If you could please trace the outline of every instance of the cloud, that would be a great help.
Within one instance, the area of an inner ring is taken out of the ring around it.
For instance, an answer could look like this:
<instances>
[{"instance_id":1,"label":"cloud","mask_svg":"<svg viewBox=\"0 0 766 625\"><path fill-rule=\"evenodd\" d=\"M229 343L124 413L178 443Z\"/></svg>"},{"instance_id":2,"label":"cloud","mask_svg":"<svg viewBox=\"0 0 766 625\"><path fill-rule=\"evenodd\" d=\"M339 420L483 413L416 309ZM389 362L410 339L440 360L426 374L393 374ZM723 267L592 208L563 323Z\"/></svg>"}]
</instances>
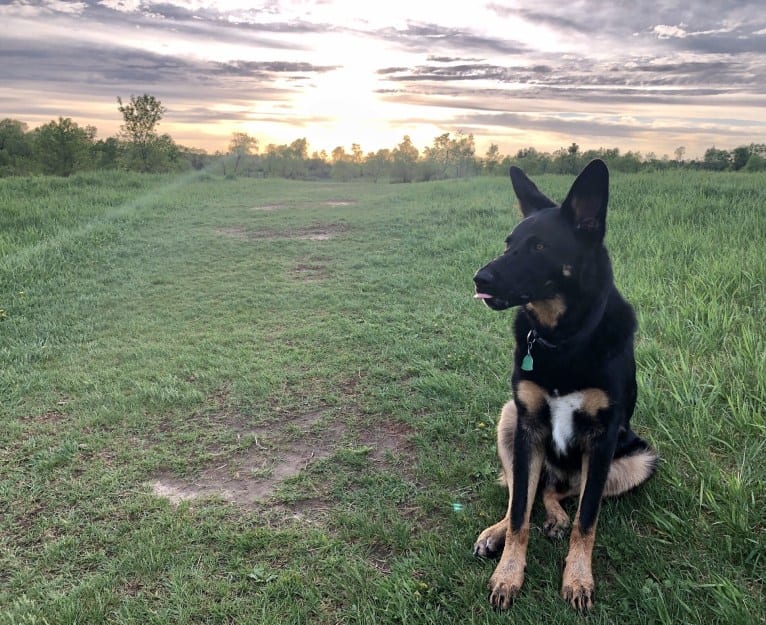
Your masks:
<instances>
[{"instance_id":1,"label":"cloud","mask_svg":"<svg viewBox=\"0 0 766 625\"><path fill-rule=\"evenodd\" d=\"M682 38L687 37L687 31L681 26L672 26L661 24L655 26L652 30L657 36L659 39Z\"/></svg>"},{"instance_id":2,"label":"cloud","mask_svg":"<svg viewBox=\"0 0 766 625\"><path fill-rule=\"evenodd\" d=\"M310 63L302 62L294 62L276 61L264 62L242 61L237 60L230 62L213 64L215 68L216 73L220 73L241 76L262 76L271 73L322 73L335 70L340 66L317 66Z\"/></svg>"},{"instance_id":3,"label":"cloud","mask_svg":"<svg viewBox=\"0 0 766 625\"><path fill-rule=\"evenodd\" d=\"M591 19L592 15L585 12L579 12L573 15L553 14L552 12L532 9L518 9L512 13L531 23L538 25L543 25L573 35L579 33L592 33L600 29L602 26L599 20ZM498 13L502 15L502 7L495 6Z\"/></svg>"},{"instance_id":4,"label":"cloud","mask_svg":"<svg viewBox=\"0 0 766 625\"><path fill-rule=\"evenodd\" d=\"M696 89L698 94L726 93L737 91L760 93L766 86L766 65L760 59L717 57L707 57L697 60L677 60L676 56L664 58L639 57L629 61L595 62L586 58L577 57L529 66L500 66L492 64L421 65L410 68L394 67L378 69L379 75L391 85L385 89L403 92L411 91L413 82L419 84L419 93L441 93L443 88L437 83L481 82L479 86L471 85L470 91L480 92L513 86L512 98L534 98L544 94L549 97L552 89L558 90L559 96L582 93L586 88L589 97L610 98L620 89L632 97L663 96L667 101L678 96L688 96Z\"/></svg>"},{"instance_id":5,"label":"cloud","mask_svg":"<svg viewBox=\"0 0 766 625\"><path fill-rule=\"evenodd\" d=\"M473 64L441 65L421 65L413 68L391 67L377 70L378 74L390 81L415 82L442 81L448 82L455 81L494 81L504 83L527 83L536 79L541 75L549 73L553 70L548 65L535 65L530 67L516 66L509 66L505 67L486 63L477 63Z\"/></svg>"},{"instance_id":6,"label":"cloud","mask_svg":"<svg viewBox=\"0 0 766 625\"><path fill-rule=\"evenodd\" d=\"M178 85L204 85L208 88L215 86L224 87L226 77L273 79L276 75L295 74L316 74L334 70L337 66L320 66L305 62L267 61L258 62L237 60L227 62L216 62L178 56L164 55L126 46L112 46L62 41L57 45L55 57L51 58L49 44L45 41L18 41L5 37L0 42L0 63L4 80L11 81L69 82L80 91L86 83L89 89L142 84L147 86Z\"/></svg>"},{"instance_id":7,"label":"cloud","mask_svg":"<svg viewBox=\"0 0 766 625\"><path fill-rule=\"evenodd\" d=\"M677 49L693 51L707 54L717 54L738 55L750 53L766 53L766 29L752 30L756 26L751 20L744 23L725 20L706 28L694 29L682 22L676 25L660 24L654 26L650 31L660 40L670 41ZM760 25L764 24L764 18L759 18Z\"/></svg>"},{"instance_id":8,"label":"cloud","mask_svg":"<svg viewBox=\"0 0 766 625\"><path fill-rule=\"evenodd\" d=\"M478 62L482 60L478 58L467 58L457 57L443 56L429 55L426 60L430 62L439 63L448 63L459 62L463 63Z\"/></svg>"},{"instance_id":9,"label":"cloud","mask_svg":"<svg viewBox=\"0 0 766 625\"><path fill-rule=\"evenodd\" d=\"M507 55L517 55L529 50L527 46L506 38L487 36L473 32L469 29L461 29L441 26L436 24L414 23L408 23L404 29L386 28L368 33L371 35L425 54L432 52L434 49L458 51L464 53L477 52L481 51Z\"/></svg>"},{"instance_id":10,"label":"cloud","mask_svg":"<svg viewBox=\"0 0 766 625\"><path fill-rule=\"evenodd\" d=\"M88 7L86 2L60 0L43 0L38 2L34 2L27 0L12 0L11 2L0 4L0 15L9 15L29 17L34 18L58 13L60 14L79 15Z\"/></svg>"}]
</instances>

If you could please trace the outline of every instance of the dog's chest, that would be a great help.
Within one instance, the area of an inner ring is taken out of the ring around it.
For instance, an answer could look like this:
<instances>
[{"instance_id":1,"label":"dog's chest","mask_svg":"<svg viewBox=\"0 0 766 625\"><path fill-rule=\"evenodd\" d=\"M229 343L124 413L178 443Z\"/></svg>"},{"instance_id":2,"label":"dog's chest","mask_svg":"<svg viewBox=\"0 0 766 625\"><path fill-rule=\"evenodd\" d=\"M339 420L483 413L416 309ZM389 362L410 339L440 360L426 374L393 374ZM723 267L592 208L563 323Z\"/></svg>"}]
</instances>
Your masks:
<instances>
[{"instance_id":1,"label":"dog's chest","mask_svg":"<svg viewBox=\"0 0 766 625\"><path fill-rule=\"evenodd\" d=\"M561 455L565 454L574 435L574 412L583 408L584 392L575 392L560 396L556 390L553 395L546 395L546 400L549 407L551 423L551 434L553 445L557 452Z\"/></svg>"}]
</instances>

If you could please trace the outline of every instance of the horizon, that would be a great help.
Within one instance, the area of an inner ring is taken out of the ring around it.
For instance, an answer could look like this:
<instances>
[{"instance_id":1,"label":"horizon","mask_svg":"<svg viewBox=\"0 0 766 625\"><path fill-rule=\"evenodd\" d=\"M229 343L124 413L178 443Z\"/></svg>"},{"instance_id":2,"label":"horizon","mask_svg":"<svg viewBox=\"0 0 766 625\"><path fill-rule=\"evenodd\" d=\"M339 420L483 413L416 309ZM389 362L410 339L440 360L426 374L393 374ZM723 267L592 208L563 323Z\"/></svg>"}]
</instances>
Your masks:
<instances>
[{"instance_id":1,"label":"horizon","mask_svg":"<svg viewBox=\"0 0 766 625\"><path fill-rule=\"evenodd\" d=\"M359 144L365 153L395 146L408 134L419 151L444 132L473 134L479 156L494 142L505 156L529 146L548 153L576 142L583 150L609 148L670 157L682 145L688 158L700 158L709 146L728 149L765 141L766 19L756 2L730 0L713 7L666 3L653 9L614 7L588 0L561 5L550 0L503 5L487 2L467 10L430 3L389 2L384 6L361 6L348 0L239 2L106 0L25 2L16 0L0 4L7 34L0 41L0 118L15 118L33 128L62 116L98 129L98 139L116 135L122 122L116 99L150 92L168 109L158 129L186 147L225 151L234 133L242 131L259 140L259 150L305 138L312 153Z\"/></svg>"}]
</instances>

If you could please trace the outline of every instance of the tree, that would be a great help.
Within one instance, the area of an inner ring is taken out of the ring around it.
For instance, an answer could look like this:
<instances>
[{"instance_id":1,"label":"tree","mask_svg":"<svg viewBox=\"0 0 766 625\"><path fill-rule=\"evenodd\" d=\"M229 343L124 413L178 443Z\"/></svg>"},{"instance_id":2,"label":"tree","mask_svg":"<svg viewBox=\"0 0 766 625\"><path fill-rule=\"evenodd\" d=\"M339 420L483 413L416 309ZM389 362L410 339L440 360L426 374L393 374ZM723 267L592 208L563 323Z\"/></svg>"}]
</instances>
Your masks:
<instances>
[{"instance_id":1,"label":"tree","mask_svg":"<svg viewBox=\"0 0 766 625\"><path fill-rule=\"evenodd\" d=\"M99 169L110 169L117 166L120 145L118 139L114 137L110 137L104 140L97 140L93 146L92 151L95 162L95 167Z\"/></svg>"},{"instance_id":2,"label":"tree","mask_svg":"<svg viewBox=\"0 0 766 625\"><path fill-rule=\"evenodd\" d=\"M354 142L351 147L351 162L354 166L354 174L359 177L363 177L364 154L362 149L360 145Z\"/></svg>"},{"instance_id":3,"label":"tree","mask_svg":"<svg viewBox=\"0 0 766 625\"><path fill-rule=\"evenodd\" d=\"M550 155L539 152L533 147L519 149L513 160L514 164L522 169L529 174L541 174L550 170L552 166Z\"/></svg>"},{"instance_id":4,"label":"tree","mask_svg":"<svg viewBox=\"0 0 766 625\"><path fill-rule=\"evenodd\" d=\"M42 165L43 173L61 176L69 176L77 169L87 167L91 160L91 152L96 131L95 127L89 126L81 128L70 118L60 118L56 121L52 121L34 130L34 150L37 160Z\"/></svg>"},{"instance_id":5,"label":"tree","mask_svg":"<svg viewBox=\"0 0 766 625\"><path fill-rule=\"evenodd\" d=\"M118 109L123 116L124 124L120 127L129 145L129 152L127 162L128 167L146 172L152 170L152 162L157 160L159 144L156 128L167 110L158 99L148 94L144 94L138 97L131 95L129 103L123 104L122 99L118 96Z\"/></svg>"},{"instance_id":6,"label":"tree","mask_svg":"<svg viewBox=\"0 0 766 625\"><path fill-rule=\"evenodd\" d=\"M366 158L366 165L365 169L368 175L376 182L382 177L389 174L391 163L391 150L387 149L381 149L374 153L370 152Z\"/></svg>"},{"instance_id":7,"label":"tree","mask_svg":"<svg viewBox=\"0 0 766 625\"><path fill-rule=\"evenodd\" d=\"M640 153L638 152L629 151L622 155L617 164L617 169L624 172L635 173L641 170L643 161Z\"/></svg>"},{"instance_id":8,"label":"tree","mask_svg":"<svg viewBox=\"0 0 766 625\"><path fill-rule=\"evenodd\" d=\"M444 133L434 138L433 145L425 149L425 161L421 170L421 179L462 177L468 174L475 164L474 159L475 146L473 134L465 135L459 130L454 139L450 137L450 133Z\"/></svg>"},{"instance_id":9,"label":"tree","mask_svg":"<svg viewBox=\"0 0 766 625\"><path fill-rule=\"evenodd\" d=\"M463 134L459 129L455 143L455 159L457 171L456 172L457 177L460 178L470 174L474 166L475 142L473 134L469 133L468 135Z\"/></svg>"},{"instance_id":10,"label":"tree","mask_svg":"<svg viewBox=\"0 0 766 625\"><path fill-rule=\"evenodd\" d=\"M257 151L258 147L258 140L243 132L235 132L229 145L229 154L235 156L234 171L235 176L237 172L242 159ZM224 175L226 173L224 164Z\"/></svg>"},{"instance_id":11,"label":"tree","mask_svg":"<svg viewBox=\"0 0 766 625\"><path fill-rule=\"evenodd\" d=\"M332 161L332 178L338 180L346 182L355 178L363 177L364 154L359 144L353 143L351 147L351 153L346 153L344 146L338 146L333 149L331 153Z\"/></svg>"},{"instance_id":12,"label":"tree","mask_svg":"<svg viewBox=\"0 0 766 625\"><path fill-rule=\"evenodd\" d=\"M737 171L743 168L747 164L752 152L750 146L740 146L731 151L731 166L733 170Z\"/></svg>"},{"instance_id":13,"label":"tree","mask_svg":"<svg viewBox=\"0 0 766 625\"><path fill-rule=\"evenodd\" d=\"M502 158L497 144L491 143L485 155L484 166L487 173L494 174L499 170L501 159Z\"/></svg>"},{"instance_id":14,"label":"tree","mask_svg":"<svg viewBox=\"0 0 766 625\"><path fill-rule=\"evenodd\" d=\"M571 174L575 176L582 168L580 147L577 143L573 142L569 147L556 150L553 155L552 168L555 173Z\"/></svg>"},{"instance_id":15,"label":"tree","mask_svg":"<svg viewBox=\"0 0 766 625\"><path fill-rule=\"evenodd\" d=\"M405 135L401 143L394 148L392 155L392 179L402 182L412 182L414 178L419 152L410 139L409 135Z\"/></svg>"},{"instance_id":16,"label":"tree","mask_svg":"<svg viewBox=\"0 0 766 625\"><path fill-rule=\"evenodd\" d=\"M193 169L198 171L203 169L210 161L210 157L204 149L196 148L182 147L180 150L182 156L189 164Z\"/></svg>"},{"instance_id":17,"label":"tree","mask_svg":"<svg viewBox=\"0 0 766 625\"><path fill-rule=\"evenodd\" d=\"M264 161L265 172L270 175L292 179L302 179L308 177L308 143L305 137L294 141L289 145L279 145L269 144L266 149L266 153Z\"/></svg>"},{"instance_id":18,"label":"tree","mask_svg":"<svg viewBox=\"0 0 766 625\"><path fill-rule=\"evenodd\" d=\"M704 168L716 171L722 171L728 168L730 164L730 153L726 150L716 149L715 147L711 147L704 153L703 166Z\"/></svg>"},{"instance_id":19,"label":"tree","mask_svg":"<svg viewBox=\"0 0 766 625\"><path fill-rule=\"evenodd\" d=\"M566 153L567 155L566 162L567 171L564 173L576 174L581 168L578 159L580 147L577 143L574 142L567 148Z\"/></svg>"},{"instance_id":20,"label":"tree","mask_svg":"<svg viewBox=\"0 0 766 625\"><path fill-rule=\"evenodd\" d=\"M674 154L675 156L675 160L680 164L683 162L684 156L686 152L686 148L684 146L680 146L675 149Z\"/></svg>"},{"instance_id":21,"label":"tree","mask_svg":"<svg viewBox=\"0 0 766 625\"><path fill-rule=\"evenodd\" d=\"M425 158L430 169L435 169L435 176L428 175L426 179L435 178L447 178L449 169L453 161L455 146L455 142L450 139L450 133L444 133L434 138L432 146L425 148Z\"/></svg>"},{"instance_id":22,"label":"tree","mask_svg":"<svg viewBox=\"0 0 766 625\"><path fill-rule=\"evenodd\" d=\"M342 146L338 146L333 149L331 153L333 165L332 166L332 178L344 182L349 181L353 176L353 167L351 161L351 157L345 152L345 148Z\"/></svg>"},{"instance_id":23,"label":"tree","mask_svg":"<svg viewBox=\"0 0 766 625\"><path fill-rule=\"evenodd\" d=\"M32 165L30 158L32 153L31 143L27 131L27 126L23 122L7 118L0 120L0 176L7 175L14 175L28 173Z\"/></svg>"},{"instance_id":24,"label":"tree","mask_svg":"<svg viewBox=\"0 0 766 625\"><path fill-rule=\"evenodd\" d=\"M742 170L748 172L757 172L766 171L766 159L757 152L753 152L750 156L747 162Z\"/></svg>"},{"instance_id":25,"label":"tree","mask_svg":"<svg viewBox=\"0 0 766 625\"><path fill-rule=\"evenodd\" d=\"M290 144L289 149L291 155L293 159L298 160L306 160L308 157L308 142L306 138L299 138L294 141Z\"/></svg>"}]
</instances>

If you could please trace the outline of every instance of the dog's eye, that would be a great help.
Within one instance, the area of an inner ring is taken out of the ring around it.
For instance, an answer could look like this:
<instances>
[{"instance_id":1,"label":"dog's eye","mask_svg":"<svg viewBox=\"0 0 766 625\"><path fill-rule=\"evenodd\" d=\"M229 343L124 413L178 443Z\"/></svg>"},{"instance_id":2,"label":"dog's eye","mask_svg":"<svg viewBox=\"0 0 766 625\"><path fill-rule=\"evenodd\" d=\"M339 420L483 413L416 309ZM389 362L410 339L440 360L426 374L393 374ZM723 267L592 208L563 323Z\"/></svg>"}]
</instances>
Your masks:
<instances>
[{"instance_id":1,"label":"dog's eye","mask_svg":"<svg viewBox=\"0 0 766 625\"><path fill-rule=\"evenodd\" d=\"M537 251L541 251L546 248L545 247L544 243L540 242L537 242L534 247L535 250Z\"/></svg>"}]
</instances>

